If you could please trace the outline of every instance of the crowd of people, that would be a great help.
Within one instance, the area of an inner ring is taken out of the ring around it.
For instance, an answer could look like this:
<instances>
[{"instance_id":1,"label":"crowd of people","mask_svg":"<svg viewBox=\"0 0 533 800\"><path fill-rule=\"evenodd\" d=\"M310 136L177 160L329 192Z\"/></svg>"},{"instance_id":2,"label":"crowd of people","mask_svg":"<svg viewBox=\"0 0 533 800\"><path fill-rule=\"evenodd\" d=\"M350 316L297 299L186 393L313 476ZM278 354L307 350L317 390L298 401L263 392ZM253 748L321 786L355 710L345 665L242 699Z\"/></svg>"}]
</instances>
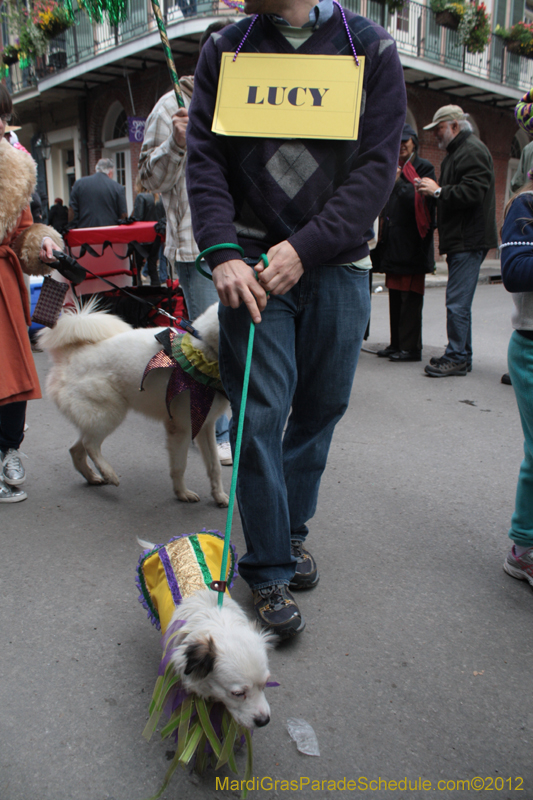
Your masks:
<instances>
[{"instance_id":1,"label":"crowd of people","mask_svg":"<svg viewBox=\"0 0 533 800\"><path fill-rule=\"evenodd\" d=\"M245 0L245 17L236 22L225 18L203 34L196 73L180 80L186 107L179 108L173 90L160 98L149 117L139 161L139 187L134 214L144 219L166 219L165 258L175 266L191 319L219 300L220 374L231 405L232 419L221 419L217 430L223 463L231 463L240 408L250 322L258 325L236 493L247 547L239 562L239 573L249 586L260 625L287 639L301 632L306 624L293 592L312 589L319 582L319 568L307 542L334 428L347 409L359 355L370 312L369 269L384 272L389 293L390 345L377 354L396 362L422 361L422 314L426 274L434 271L434 230L438 230L439 250L447 260L446 314L448 343L443 355L424 366L428 377L466 376L472 369L472 304L482 262L490 249L497 247L494 165L489 150L474 133L467 115L459 105L443 105L426 125L445 154L438 179L433 164L420 156L418 134L406 121L406 90L394 39L381 27L329 0ZM291 54L296 50L303 55L351 56L359 70L359 58L365 56L358 139L277 137L221 136L212 130L223 53ZM504 566L509 575L533 582L533 180L529 179L509 204L502 234L502 273L516 304L508 363L524 429L525 447L510 534L514 544ZM25 330L28 314L21 273L28 270L13 243L29 222L30 193L21 200L20 213L5 230L0 257L0 312L19 359L7 355L7 372L0 372L0 451L3 467L0 502L24 500L24 472L18 452L23 435L25 401L40 396ZM67 219L81 228L112 224L127 215L124 189L113 180L113 162L101 158L94 175L75 181ZM47 228L39 240L41 261L49 261L53 228ZM0 97L2 127L11 115L11 99L2 86ZM49 222L60 231L66 214L57 199ZM193 265L201 251L213 282L200 276ZM533 119L530 96L519 107L524 127ZM147 260L151 283L158 283L156 248ZM17 320L7 313L4 285L16 299ZM370 257L369 245L378 218L377 245ZM14 363L27 365L26 383ZM525 147L523 171L530 168Z\"/></svg>"}]
</instances>

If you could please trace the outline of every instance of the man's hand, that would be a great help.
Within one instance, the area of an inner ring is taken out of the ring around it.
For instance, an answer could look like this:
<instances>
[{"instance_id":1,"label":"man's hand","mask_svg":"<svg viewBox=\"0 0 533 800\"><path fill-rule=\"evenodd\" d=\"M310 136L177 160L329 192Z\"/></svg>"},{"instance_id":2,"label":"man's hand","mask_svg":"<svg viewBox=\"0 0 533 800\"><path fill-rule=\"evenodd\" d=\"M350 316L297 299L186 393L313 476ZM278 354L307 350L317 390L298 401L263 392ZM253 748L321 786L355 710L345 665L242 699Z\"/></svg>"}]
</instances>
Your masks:
<instances>
[{"instance_id":1,"label":"man's hand","mask_svg":"<svg viewBox=\"0 0 533 800\"><path fill-rule=\"evenodd\" d=\"M267 299L266 293L257 279L251 267L241 260L235 259L223 263L215 267L212 272L213 280L221 301L223 305L238 308L244 301L255 324L261 323L261 312L266 307Z\"/></svg>"},{"instance_id":2,"label":"man's hand","mask_svg":"<svg viewBox=\"0 0 533 800\"><path fill-rule=\"evenodd\" d=\"M182 148L186 148L186 131L189 117L187 109L183 108L179 108L178 112L172 116L173 131L172 132L173 138L176 145Z\"/></svg>"},{"instance_id":3,"label":"man's hand","mask_svg":"<svg viewBox=\"0 0 533 800\"><path fill-rule=\"evenodd\" d=\"M45 263L53 263L57 260L53 255L53 250L57 250L60 249L53 241L50 237L44 237L42 242L41 249L39 255L39 259Z\"/></svg>"},{"instance_id":4,"label":"man's hand","mask_svg":"<svg viewBox=\"0 0 533 800\"><path fill-rule=\"evenodd\" d=\"M284 241L268 249L267 256L269 265L266 269L261 261L255 268L259 276L259 281L266 291L276 295L282 295L289 291L300 279L304 271L301 261L296 251L288 241Z\"/></svg>"},{"instance_id":5,"label":"man's hand","mask_svg":"<svg viewBox=\"0 0 533 800\"><path fill-rule=\"evenodd\" d=\"M435 191L439 188L439 184L433 180L429 178L422 178L417 184L416 189L419 193L429 197L433 196Z\"/></svg>"}]
</instances>

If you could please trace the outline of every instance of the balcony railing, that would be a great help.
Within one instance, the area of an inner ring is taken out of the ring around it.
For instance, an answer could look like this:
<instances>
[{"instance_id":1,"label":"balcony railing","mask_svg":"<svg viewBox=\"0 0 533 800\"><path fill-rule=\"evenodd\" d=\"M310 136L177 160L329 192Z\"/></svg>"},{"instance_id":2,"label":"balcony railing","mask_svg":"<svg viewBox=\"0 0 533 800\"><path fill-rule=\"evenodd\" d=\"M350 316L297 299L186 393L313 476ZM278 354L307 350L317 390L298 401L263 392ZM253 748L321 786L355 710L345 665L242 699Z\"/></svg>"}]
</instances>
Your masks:
<instances>
[{"instance_id":1,"label":"balcony railing","mask_svg":"<svg viewBox=\"0 0 533 800\"><path fill-rule=\"evenodd\" d=\"M344 0L345 7L371 19L386 28L396 41L399 53L442 65L467 75L478 77L514 89L528 90L533 84L533 61L507 52L501 39L493 35L484 53L475 55L469 53L459 43L457 33L438 25L431 9L417 2L407 2L402 10L390 14L386 5L378 0ZM8 78L8 88L15 94L74 65L85 62L131 40L140 39L147 34L158 30L149 0L129 0L129 15L127 21L118 26L92 23L83 11L76 12L76 25L50 42L48 53L34 65L21 70L18 65L12 66ZM164 11L167 24L171 25L184 19L195 17L230 14L229 9L218 0L166 0Z\"/></svg>"}]
</instances>

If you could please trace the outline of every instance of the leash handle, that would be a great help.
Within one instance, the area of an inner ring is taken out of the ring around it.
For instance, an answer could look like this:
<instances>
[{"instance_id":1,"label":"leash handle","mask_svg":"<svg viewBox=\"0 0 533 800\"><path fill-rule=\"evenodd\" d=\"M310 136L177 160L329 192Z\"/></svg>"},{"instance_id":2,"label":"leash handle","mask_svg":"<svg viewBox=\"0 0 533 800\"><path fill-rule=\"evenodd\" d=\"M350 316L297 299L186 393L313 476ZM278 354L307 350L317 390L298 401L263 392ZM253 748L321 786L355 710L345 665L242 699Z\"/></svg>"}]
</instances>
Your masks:
<instances>
[{"instance_id":1,"label":"leash handle","mask_svg":"<svg viewBox=\"0 0 533 800\"><path fill-rule=\"evenodd\" d=\"M201 260L207 255L213 252L223 249L233 249L238 250L242 258L244 255L244 249L235 243L223 243L225 244L214 245L202 251L195 260L195 266L198 272L205 277L212 280L212 275L201 267L200 264Z\"/></svg>"},{"instance_id":2,"label":"leash handle","mask_svg":"<svg viewBox=\"0 0 533 800\"><path fill-rule=\"evenodd\" d=\"M233 249L238 250L242 258L244 256L244 252L243 248L236 244L232 243L225 243L223 244L211 246L200 253L195 260L195 266L198 272L203 276L213 281L212 274L208 272L201 267L201 262L204 257L210 253L223 249ZM267 256L263 253L260 257L266 269L269 265Z\"/></svg>"}]
</instances>

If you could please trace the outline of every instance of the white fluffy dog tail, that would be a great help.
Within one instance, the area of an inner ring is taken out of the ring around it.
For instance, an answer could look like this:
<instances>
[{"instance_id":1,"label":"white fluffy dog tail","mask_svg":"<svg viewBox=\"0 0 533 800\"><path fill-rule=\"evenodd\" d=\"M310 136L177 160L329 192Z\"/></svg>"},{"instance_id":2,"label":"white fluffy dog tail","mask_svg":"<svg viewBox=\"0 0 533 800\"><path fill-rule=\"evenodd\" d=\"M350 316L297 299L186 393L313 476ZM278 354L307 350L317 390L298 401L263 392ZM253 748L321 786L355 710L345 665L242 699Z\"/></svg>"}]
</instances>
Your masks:
<instances>
[{"instance_id":1,"label":"white fluffy dog tail","mask_svg":"<svg viewBox=\"0 0 533 800\"><path fill-rule=\"evenodd\" d=\"M149 549L151 550L155 548L156 546L154 543L141 539L137 536L137 541L143 550Z\"/></svg>"},{"instance_id":2,"label":"white fluffy dog tail","mask_svg":"<svg viewBox=\"0 0 533 800\"><path fill-rule=\"evenodd\" d=\"M78 301L74 309L66 308L54 328L42 330L39 335L39 343L42 348L50 351L59 350L69 347L96 343L110 338L121 333L129 331L132 327L116 316L103 311L97 311L98 298L92 298L82 306Z\"/></svg>"}]
</instances>

